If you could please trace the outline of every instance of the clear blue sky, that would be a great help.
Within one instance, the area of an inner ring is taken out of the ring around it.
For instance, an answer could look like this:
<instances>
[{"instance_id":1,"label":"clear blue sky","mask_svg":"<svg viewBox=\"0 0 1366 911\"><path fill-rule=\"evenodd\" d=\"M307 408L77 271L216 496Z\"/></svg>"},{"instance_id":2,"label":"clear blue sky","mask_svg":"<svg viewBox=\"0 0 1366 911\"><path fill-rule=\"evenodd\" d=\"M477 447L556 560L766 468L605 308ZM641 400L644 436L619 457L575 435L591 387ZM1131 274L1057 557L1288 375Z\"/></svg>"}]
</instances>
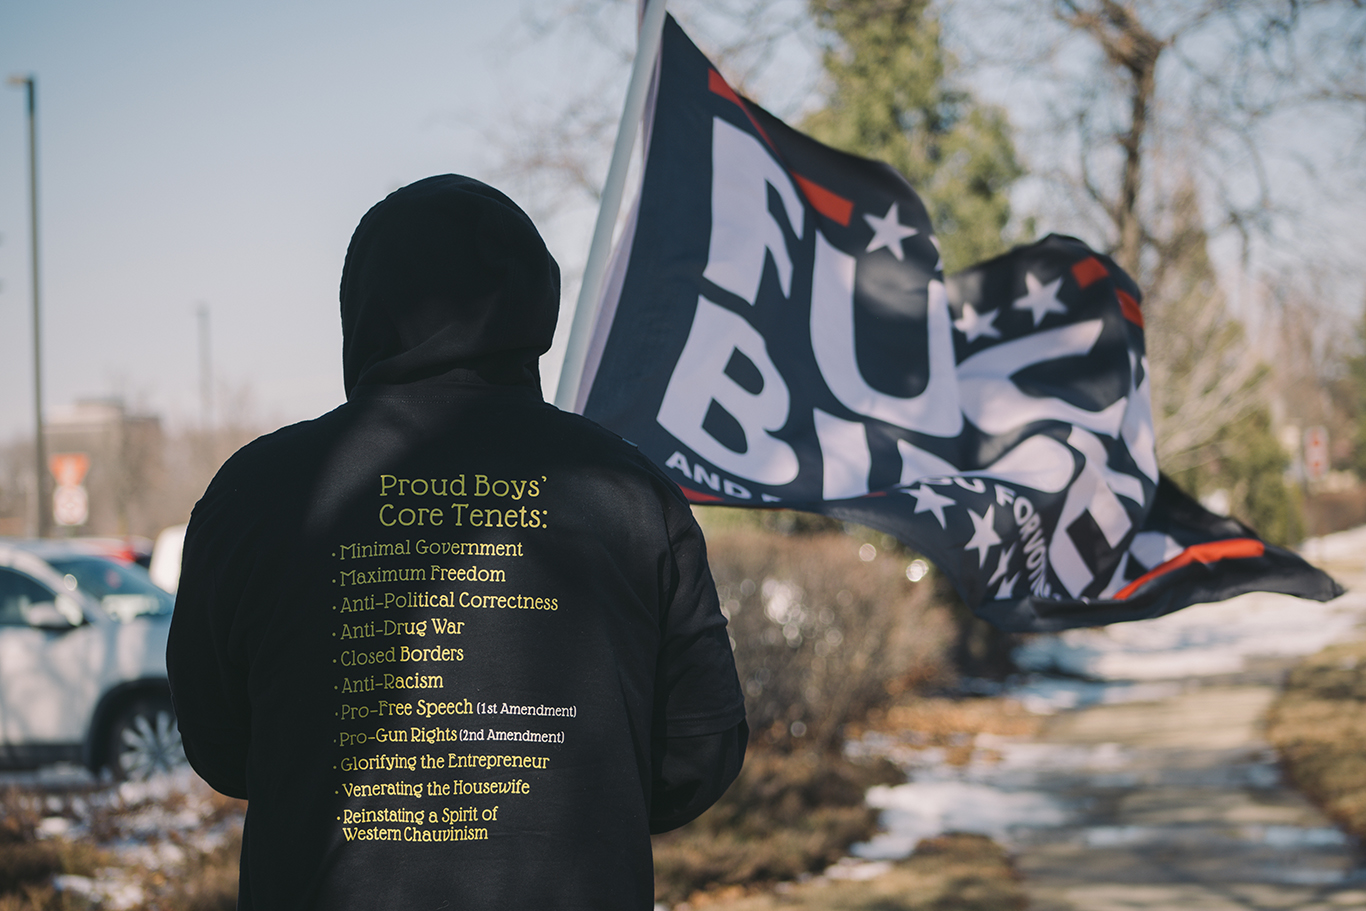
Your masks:
<instances>
[{"instance_id":1,"label":"clear blue sky","mask_svg":"<svg viewBox=\"0 0 1366 911\"><path fill-rule=\"evenodd\" d=\"M8 0L0 6L0 75L35 73L38 81L40 183L46 406L116 393L174 423L196 420L200 412L195 302L211 307L214 371L222 385L253 390L256 415L281 423L313 416L342 401L337 286L349 234L366 209L396 187L430 174L456 171L487 178L497 165L486 137L506 109L551 96L570 52L592 59L595 48L562 49L556 61L547 42L527 42L521 4L461 0L187 3L170 0ZM32 409L27 155L23 91L5 87L0 101L0 441L31 433ZM562 234L549 238L560 260L583 258L587 239Z\"/></svg>"}]
</instances>

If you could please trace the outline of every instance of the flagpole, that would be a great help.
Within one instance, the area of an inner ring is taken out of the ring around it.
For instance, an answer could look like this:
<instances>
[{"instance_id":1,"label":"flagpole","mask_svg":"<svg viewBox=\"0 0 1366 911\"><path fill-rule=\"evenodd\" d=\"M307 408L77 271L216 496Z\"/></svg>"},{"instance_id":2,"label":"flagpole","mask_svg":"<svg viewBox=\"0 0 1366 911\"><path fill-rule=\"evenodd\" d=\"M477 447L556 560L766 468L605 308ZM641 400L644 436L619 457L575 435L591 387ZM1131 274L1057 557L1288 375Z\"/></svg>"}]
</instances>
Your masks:
<instances>
[{"instance_id":1,"label":"flagpole","mask_svg":"<svg viewBox=\"0 0 1366 911\"><path fill-rule=\"evenodd\" d=\"M628 168L637 130L642 119L655 60L660 46L665 18L666 0L645 0L645 9L640 28L637 53L634 60L625 103L602 196L598 215L558 383L555 403L561 410L572 411L578 394L592 330L596 318L607 270L613 232L622 200Z\"/></svg>"}]
</instances>

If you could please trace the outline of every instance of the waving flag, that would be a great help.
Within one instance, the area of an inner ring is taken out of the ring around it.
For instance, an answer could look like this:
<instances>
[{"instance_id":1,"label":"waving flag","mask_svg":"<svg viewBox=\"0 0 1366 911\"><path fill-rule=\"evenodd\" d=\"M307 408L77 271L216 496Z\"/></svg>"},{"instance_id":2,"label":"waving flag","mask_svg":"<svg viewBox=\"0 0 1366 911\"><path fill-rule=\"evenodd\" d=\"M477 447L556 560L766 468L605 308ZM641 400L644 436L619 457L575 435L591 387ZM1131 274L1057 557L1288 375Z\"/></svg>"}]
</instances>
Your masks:
<instances>
[{"instance_id":1,"label":"waving flag","mask_svg":"<svg viewBox=\"0 0 1366 911\"><path fill-rule=\"evenodd\" d=\"M1072 238L1051 236L945 280L936 239L924 206L905 179L886 165L835 151L797 132L735 93L671 18L665 27L647 140L643 187L612 263L579 390L576 409L639 445L698 503L801 509L861 523L892 534L937 562L976 613L1010 630L1043 630L1138 619L1257 588L1326 600L1341 591L1329 577L1237 523L1206 512L1159 474L1155 456L1139 289L1111 260Z\"/></svg>"}]
</instances>

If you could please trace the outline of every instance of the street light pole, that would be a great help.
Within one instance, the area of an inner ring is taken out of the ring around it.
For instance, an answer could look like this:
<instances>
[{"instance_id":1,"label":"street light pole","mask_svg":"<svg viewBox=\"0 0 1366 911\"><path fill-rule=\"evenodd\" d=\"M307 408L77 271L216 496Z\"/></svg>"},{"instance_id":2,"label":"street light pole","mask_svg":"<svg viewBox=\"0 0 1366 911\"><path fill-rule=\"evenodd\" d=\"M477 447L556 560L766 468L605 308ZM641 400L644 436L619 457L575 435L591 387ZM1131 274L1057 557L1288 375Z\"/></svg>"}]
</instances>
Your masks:
<instances>
[{"instance_id":1,"label":"street light pole","mask_svg":"<svg viewBox=\"0 0 1366 911\"><path fill-rule=\"evenodd\" d=\"M31 266L35 424L35 452L37 515L36 533L39 538L48 537L50 527L49 516L50 505L46 481L48 472L45 448L42 401L40 275L36 125L35 77L31 74L27 76L12 76L7 80L10 85L26 87L27 101L30 192Z\"/></svg>"}]
</instances>

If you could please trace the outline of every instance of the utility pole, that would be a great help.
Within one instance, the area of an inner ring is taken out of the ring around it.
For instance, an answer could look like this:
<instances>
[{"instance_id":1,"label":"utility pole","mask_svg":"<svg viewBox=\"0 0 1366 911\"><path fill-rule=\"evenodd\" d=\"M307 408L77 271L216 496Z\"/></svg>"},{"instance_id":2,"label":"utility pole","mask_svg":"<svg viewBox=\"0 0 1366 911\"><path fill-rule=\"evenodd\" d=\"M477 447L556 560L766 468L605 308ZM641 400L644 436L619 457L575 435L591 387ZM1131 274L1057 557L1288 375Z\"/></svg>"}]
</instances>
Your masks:
<instances>
[{"instance_id":1,"label":"utility pole","mask_svg":"<svg viewBox=\"0 0 1366 911\"><path fill-rule=\"evenodd\" d=\"M31 74L26 76L11 76L8 80L9 85L22 86L26 89L29 157L32 297L33 351L35 419L35 458L37 511L36 534L39 538L47 537L50 529L50 503L47 480L48 471L44 437L41 354L39 222L36 134L36 118L35 77Z\"/></svg>"}]
</instances>

